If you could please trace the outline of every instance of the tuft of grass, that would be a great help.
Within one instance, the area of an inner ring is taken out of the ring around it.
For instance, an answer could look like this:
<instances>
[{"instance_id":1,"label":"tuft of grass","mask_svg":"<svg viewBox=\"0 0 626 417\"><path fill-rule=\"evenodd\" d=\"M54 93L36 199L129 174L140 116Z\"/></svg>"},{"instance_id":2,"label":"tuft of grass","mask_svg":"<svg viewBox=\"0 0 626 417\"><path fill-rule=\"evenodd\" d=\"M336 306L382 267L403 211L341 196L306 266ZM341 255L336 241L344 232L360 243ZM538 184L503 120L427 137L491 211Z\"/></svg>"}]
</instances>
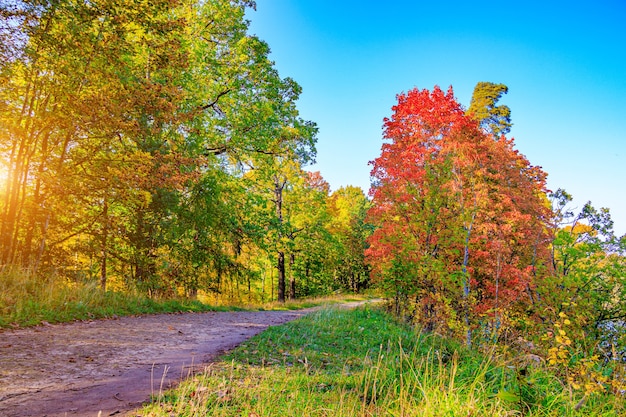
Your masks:
<instances>
[{"instance_id":1,"label":"tuft of grass","mask_svg":"<svg viewBox=\"0 0 626 417\"><path fill-rule=\"evenodd\" d=\"M605 396L591 397L579 411L574 409L579 399L570 398L559 381L539 364L522 372L499 361L494 355L481 355L444 338L417 332L375 308L348 310L326 308L296 321L270 329L256 336L207 368L205 374L195 375L180 384L178 388L155 397L153 403L137 413L145 417L185 416L452 416L618 416L625 411L622 399Z\"/></svg>"}]
</instances>

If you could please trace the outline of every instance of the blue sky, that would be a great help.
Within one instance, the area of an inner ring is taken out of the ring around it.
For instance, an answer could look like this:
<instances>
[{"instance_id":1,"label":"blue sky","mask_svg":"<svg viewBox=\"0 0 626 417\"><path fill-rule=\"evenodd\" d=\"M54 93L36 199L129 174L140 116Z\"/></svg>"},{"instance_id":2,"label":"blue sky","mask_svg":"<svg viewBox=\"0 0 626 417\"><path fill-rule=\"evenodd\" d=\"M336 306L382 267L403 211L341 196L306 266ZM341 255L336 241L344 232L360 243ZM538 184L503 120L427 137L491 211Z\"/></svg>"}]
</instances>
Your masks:
<instances>
[{"instance_id":1,"label":"blue sky","mask_svg":"<svg viewBox=\"0 0 626 417\"><path fill-rule=\"evenodd\" d=\"M424 1L257 0L257 10L247 12L251 32L268 43L272 51L270 56L282 76L294 78L304 89L298 105L302 118L316 122L319 128L317 163L309 169L319 170L334 190L347 184L369 189L369 162L380 154L383 118L390 116L397 94L414 88L453 87L458 101L468 107L474 87L479 80L507 84L510 92L499 102L511 107L513 127L510 134L515 138L517 148L535 165L541 166L549 174L548 185L550 189L564 188L575 197L573 208L581 208L588 199L597 207L609 207L617 234L626 234L626 1L524 1L516 2Z\"/></svg>"}]
</instances>

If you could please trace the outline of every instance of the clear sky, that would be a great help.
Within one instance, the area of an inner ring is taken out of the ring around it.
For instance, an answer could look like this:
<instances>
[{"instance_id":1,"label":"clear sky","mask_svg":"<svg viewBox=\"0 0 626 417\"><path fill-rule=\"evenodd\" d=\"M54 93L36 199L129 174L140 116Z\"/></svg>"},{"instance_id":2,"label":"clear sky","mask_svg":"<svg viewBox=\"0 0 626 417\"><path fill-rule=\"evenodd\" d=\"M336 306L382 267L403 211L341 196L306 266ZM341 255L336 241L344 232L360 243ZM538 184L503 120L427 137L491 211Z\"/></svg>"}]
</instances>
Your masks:
<instances>
[{"instance_id":1,"label":"clear sky","mask_svg":"<svg viewBox=\"0 0 626 417\"><path fill-rule=\"evenodd\" d=\"M511 107L513 127L510 134L515 138L517 148L535 165L541 166L548 174L549 189L564 188L576 198L573 207L579 209L590 199L595 207L609 207L619 236L626 233L626 0L564 1L457 1L257 0L257 10L248 12L250 32L268 43L272 51L270 56L282 76L294 78L304 89L298 105L302 118L316 122L319 128L317 163L309 169L319 170L334 190L346 185L360 186L367 192L370 182L368 162L380 155L383 118L390 116L397 94L415 88L432 89L436 84L445 90L451 85L459 102L468 108L474 86L480 81L504 83L510 91L499 103Z\"/></svg>"}]
</instances>

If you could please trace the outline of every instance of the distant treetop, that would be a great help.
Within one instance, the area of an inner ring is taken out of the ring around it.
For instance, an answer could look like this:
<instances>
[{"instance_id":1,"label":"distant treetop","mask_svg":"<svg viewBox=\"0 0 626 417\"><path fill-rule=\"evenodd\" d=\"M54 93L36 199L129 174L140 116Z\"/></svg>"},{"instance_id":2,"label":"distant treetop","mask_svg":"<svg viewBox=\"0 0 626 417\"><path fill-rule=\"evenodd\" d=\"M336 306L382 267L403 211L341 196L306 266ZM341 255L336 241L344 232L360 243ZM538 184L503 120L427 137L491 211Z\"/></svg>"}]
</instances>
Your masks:
<instances>
[{"instance_id":1,"label":"distant treetop","mask_svg":"<svg viewBox=\"0 0 626 417\"><path fill-rule=\"evenodd\" d=\"M508 87L503 84L497 84L489 82L479 82L475 87L467 114L474 119L478 121L483 129L495 136L505 135L509 132L512 125L510 116L511 112L509 107L505 105L496 105L502 96L508 92Z\"/></svg>"}]
</instances>

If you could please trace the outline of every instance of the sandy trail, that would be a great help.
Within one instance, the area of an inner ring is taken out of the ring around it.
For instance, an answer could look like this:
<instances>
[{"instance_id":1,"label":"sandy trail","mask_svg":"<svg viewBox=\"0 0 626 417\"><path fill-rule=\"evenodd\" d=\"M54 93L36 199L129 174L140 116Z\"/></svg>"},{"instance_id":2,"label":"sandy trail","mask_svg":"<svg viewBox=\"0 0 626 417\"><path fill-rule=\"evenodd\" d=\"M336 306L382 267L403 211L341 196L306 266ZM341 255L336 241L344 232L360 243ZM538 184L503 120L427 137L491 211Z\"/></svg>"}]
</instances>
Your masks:
<instances>
[{"instance_id":1,"label":"sandy trail","mask_svg":"<svg viewBox=\"0 0 626 417\"><path fill-rule=\"evenodd\" d=\"M313 311L309 309L297 311L223 312L154 315L58 325L49 325L26 329L0 331L0 416L13 417L38 416L99 416L130 415L154 394L169 387L194 370L200 370L216 357L270 326L282 324Z\"/></svg>"}]
</instances>

